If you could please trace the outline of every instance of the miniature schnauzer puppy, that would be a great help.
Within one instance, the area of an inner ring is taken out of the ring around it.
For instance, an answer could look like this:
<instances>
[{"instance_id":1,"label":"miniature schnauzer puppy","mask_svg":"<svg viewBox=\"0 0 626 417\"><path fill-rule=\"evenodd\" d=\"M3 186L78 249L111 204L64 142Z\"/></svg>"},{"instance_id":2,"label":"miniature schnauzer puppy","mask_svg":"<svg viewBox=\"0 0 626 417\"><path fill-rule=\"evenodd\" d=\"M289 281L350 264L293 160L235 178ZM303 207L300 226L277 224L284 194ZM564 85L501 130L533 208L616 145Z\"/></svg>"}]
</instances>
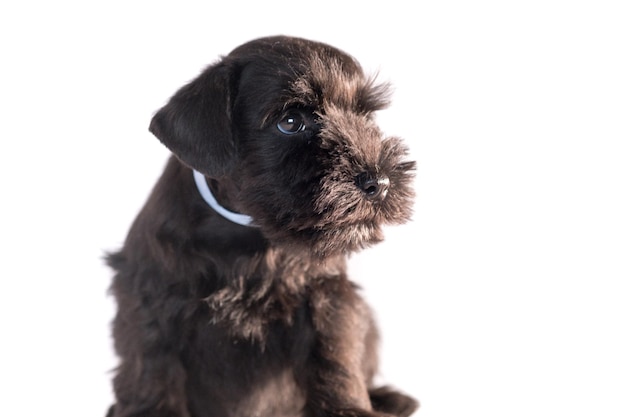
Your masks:
<instances>
[{"instance_id":1,"label":"miniature schnauzer puppy","mask_svg":"<svg viewBox=\"0 0 626 417\"><path fill-rule=\"evenodd\" d=\"M346 255L382 240L382 225L403 223L409 219L413 195L411 185L415 167L404 144L397 137L384 137L375 123L374 113L388 104L387 86L374 83L351 56L325 44L289 37L268 37L244 43L179 90L153 117L149 129L173 154L148 200L132 226L121 251L108 255L108 263L116 272L111 288L119 309L113 323L114 346L120 359L113 381L116 402L108 412L112 417L354 417L409 416L417 407L417 401L390 388L372 386L377 369L377 332L371 312L346 274Z\"/></svg>"}]
</instances>

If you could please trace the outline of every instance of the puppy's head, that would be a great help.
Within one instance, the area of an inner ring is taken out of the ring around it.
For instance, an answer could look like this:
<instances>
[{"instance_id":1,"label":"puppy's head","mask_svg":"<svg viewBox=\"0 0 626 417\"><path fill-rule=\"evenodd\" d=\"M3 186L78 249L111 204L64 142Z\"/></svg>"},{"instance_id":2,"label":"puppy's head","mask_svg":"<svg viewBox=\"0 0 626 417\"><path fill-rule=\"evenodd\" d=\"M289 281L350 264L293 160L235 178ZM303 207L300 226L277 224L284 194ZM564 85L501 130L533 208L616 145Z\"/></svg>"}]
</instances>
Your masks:
<instances>
[{"instance_id":1,"label":"puppy's head","mask_svg":"<svg viewBox=\"0 0 626 417\"><path fill-rule=\"evenodd\" d=\"M356 250L382 239L381 225L405 222L410 216L413 193L410 185L416 163L406 160L408 151L397 137L383 137L374 120L374 112L389 104L386 85L375 85L372 79L365 77L359 64L350 56L325 44L287 37L271 37L253 41L239 47L203 72L200 76L177 92L153 118L150 129L182 162L216 180L227 180L235 185L229 199L238 210L251 216L263 235L274 245L295 245L308 248L319 255Z\"/></svg>"}]
</instances>

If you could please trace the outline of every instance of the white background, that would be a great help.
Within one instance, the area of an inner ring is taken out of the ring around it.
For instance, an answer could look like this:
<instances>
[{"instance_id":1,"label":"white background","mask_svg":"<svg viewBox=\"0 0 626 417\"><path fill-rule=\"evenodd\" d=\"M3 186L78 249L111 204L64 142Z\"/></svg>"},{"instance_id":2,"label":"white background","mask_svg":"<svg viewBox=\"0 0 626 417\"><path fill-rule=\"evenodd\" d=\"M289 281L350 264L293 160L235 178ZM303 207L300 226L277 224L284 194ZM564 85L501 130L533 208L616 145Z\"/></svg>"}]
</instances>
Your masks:
<instances>
[{"instance_id":1,"label":"white background","mask_svg":"<svg viewBox=\"0 0 626 417\"><path fill-rule=\"evenodd\" d=\"M7 416L103 416L111 400L109 370L116 365L108 332L115 305L106 293L111 274L101 261L102 253L119 247L130 224L161 171L168 153L146 130L151 116L177 89L222 54L255 37L274 34L297 35L331 43L358 57L366 69L395 84L395 104L378 118L385 132L406 138L419 165L414 222L388 231L386 243L353 257L351 270L378 314L383 336L382 379L418 397L423 405L417 416L626 416L626 151L626 15L620 1L466 1L366 2L312 1L202 2L62 1L6 1L0 7L0 394L0 414Z\"/></svg>"}]
</instances>

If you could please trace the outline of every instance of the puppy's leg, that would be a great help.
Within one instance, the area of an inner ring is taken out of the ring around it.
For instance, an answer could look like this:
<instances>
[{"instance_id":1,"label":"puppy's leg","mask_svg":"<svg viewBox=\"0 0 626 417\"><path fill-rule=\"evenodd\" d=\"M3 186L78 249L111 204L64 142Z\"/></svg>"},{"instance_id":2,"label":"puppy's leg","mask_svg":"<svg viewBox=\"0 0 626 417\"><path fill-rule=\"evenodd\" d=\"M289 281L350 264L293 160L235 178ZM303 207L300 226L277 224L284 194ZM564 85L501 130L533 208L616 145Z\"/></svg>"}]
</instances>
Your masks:
<instances>
[{"instance_id":1,"label":"puppy's leg","mask_svg":"<svg viewBox=\"0 0 626 417\"><path fill-rule=\"evenodd\" d=\"M165 281L155 274L127 273L124 267L115 277L112 289L118 304L118 312L113 323L113 330L116 350L121 361L113 381L114 390L117 402L109 413L110 417L189 417L186 401L185 388L186 373L179 359L178 348L181 338L178 319L184 304L182 297L176 295L176 291L158 288Z\"/></svg>"},{"instance_id":2,"label":"puppy's leg","mask_svg":"<svg viewBox=\"0 0 626 417\"><path fill-rule=\"evenodd\" d=\"M375 355L375 350L370 344L375 339L369 310L362 299L357 294L352 284L344 278L335 278L326 280L313 290L311 302L312 317L317 337L313 350L309 367L307 417L380 417L388 415L373 409L368 389L371 377L375 371L376 361L371 355ZM396 411L392 408L380 407L381 412Z\"/></svg>"}]
</instances>

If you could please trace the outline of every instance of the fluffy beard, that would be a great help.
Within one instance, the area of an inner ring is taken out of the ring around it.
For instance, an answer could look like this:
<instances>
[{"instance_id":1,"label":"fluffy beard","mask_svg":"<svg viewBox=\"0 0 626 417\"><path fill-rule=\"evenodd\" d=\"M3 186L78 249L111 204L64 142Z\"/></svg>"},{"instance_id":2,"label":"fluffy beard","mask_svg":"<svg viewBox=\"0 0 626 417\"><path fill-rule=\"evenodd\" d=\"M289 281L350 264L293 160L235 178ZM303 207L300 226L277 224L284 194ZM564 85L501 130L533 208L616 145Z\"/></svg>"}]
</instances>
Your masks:
<instances>
[{"instance_id":1,"label":"fluffy beard","mask_svg":"<svg viewBox=\"0 0 626 417\"><path fill-rule=\"evenodd\" d=\"M411 185L414 175L415 163L405 161L408 151L398 138L388 138L381 142L381 153L375 165L390 178L390 187L385 199L381 201L369 201L355 184L355 178L362 168L359 164L355 168L353 159L344 157L340 162L337 157L321 173L306 180L294 181L287 188L285 182L276 187L274 193L268 193L267 187L259 187L250 181L243 191L248 198L246 212L252 215L263 234L274 246L297 247L319 257L323 257L360 250L383 240L382 225L400 224L409 220L412 212L411 207L414 194Z\"/></svg>"}]
</instances>

